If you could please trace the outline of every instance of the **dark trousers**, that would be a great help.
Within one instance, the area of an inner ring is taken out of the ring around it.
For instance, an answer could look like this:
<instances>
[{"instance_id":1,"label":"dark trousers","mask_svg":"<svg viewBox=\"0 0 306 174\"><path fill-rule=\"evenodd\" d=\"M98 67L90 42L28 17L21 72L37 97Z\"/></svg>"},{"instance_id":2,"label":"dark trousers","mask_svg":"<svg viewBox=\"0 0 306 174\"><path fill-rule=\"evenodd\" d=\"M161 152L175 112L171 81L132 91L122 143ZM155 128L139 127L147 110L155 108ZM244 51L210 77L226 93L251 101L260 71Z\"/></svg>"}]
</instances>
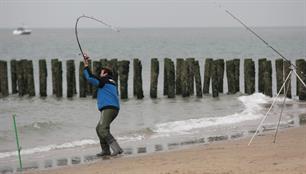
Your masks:
<instances>
[{"instance_id":1,"label":"dark trousers","mask_svg":"<svg viewBox=\"0 0 306 174\"><path fill-rule=\"evenodd\" d=\"M118 110L109 108L111 109L105 109L101 111L101 115L100 120L96 128L96 131L98 136L100 140L100 143L102 148L102 150L104 146L108 146L110 144L115 140L111 133L110 132L110 126L113 120L117 117L118 113Z\"/></svg>"}]
</instances>

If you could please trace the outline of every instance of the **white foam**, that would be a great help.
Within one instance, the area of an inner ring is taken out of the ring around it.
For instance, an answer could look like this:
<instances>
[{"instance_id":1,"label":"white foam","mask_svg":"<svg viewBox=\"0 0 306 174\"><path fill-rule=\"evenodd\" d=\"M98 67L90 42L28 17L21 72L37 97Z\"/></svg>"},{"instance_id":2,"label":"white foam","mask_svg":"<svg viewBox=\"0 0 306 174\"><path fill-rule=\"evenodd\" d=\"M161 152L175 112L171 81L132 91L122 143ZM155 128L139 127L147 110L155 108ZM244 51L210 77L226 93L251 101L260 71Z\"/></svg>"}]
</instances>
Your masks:
<instances>
[{"instance_id":1,"label":"white foam","mask_svg":"<svg viewBox=\"0 0 306 174\"><path fill-rule=\"evenodd\" d=\"M22 149L21 151L21 155L27 155L31 154L38 153L46 152L59 149L65 149L69 148L80 147L90 145L94 145L99 144L99 141L91 139L84 139L86 140L81 140L77 141L69 142L61 144L53 144L45 146L40 146L32 148L26 149ZM143 139L144 137L140 135L134 135L130 136L126 136L118 137L117 139L120 141L124 141L128 142L133 141L138 141ZM18 155L17 151L13 151L9 152L6 152L0 153L0 159Z\"/></svg>"},{"instance_id":2,"label":"white foam","mask_svg":"<svg viewBox=\"0 0 306 174\"><path fill-rule=\"evenodd\" d=\"M255 120L260 118L264 115L258 112L263 108L260 104L268 103L267 102L272 99L269 97L267 97L260 93L258 93L248 96L242 96L238 98L243 104L244 104L245 108L242 112L233 114L231 115L220 117L206 117L198 119L192 119L177 121L158 124L153 128L153 131L157 133L162 134L169 135L169 133L175 133L184 134L189 131L193 129L197 129L202 128L213 126L225 125L237 123L250 120Z\"/></svg>"},{"instance_id":3,"label":"white foam","mask_svg":"<svg viewBox=\"0 0 306 174\"><path fill-rule=\"evenodd\" d=\"M33 148L21 150L21 155L26 155L35 153L51 151L52 150L69 148L85 146L86 145L98 144L99 142L95 140L90 139L86 139L86 140L75 141L62 144L58 145L53 144L45 146L40 146ZM0 158L4 158L12 156L16 156L18 155L16 151L12 151L14 152L8 152L0 153Z\"/></svg>"}]
</instances>

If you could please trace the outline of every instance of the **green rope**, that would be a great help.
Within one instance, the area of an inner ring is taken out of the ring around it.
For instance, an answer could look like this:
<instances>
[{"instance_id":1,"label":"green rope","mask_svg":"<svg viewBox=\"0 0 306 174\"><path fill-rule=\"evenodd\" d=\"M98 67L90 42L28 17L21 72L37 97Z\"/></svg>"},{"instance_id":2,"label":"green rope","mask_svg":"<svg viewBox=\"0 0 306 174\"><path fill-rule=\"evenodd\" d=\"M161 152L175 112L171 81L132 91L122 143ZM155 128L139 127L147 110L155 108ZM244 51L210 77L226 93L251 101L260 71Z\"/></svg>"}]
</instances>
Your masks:
<instances>
[{"instance_id":1,"label":"green rope","mask_svg":"<svg viewBox=\"0 0 306 174\"><path fill-rule=\"evenodd\" d=\"M16 119L15 120L16 115L13 115L13 120L15 132L17 147L19 160L20 170L22 170L22 164L20 150L21 152L21 148L19 144L18 131L17 133Z\"/></svg>"}]
</instances>

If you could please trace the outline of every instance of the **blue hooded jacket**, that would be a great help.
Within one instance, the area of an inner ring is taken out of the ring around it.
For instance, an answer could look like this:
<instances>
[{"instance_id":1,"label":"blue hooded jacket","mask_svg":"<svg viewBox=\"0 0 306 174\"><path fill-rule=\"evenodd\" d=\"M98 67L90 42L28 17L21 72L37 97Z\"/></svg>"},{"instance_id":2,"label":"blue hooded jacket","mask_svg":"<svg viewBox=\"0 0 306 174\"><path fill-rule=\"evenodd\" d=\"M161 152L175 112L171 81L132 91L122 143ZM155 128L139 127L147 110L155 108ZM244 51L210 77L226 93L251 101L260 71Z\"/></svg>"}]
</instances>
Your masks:
<instances>
[{"instance_id":1,"label":"blue hooded jacket","mask_svg":"<svg viewBox=\"0 0 306 174\"><path fill-rule=\"evenodd\" d=\"M113 80L111 76L101 77L102 78L92 75L88 67L86 67L85 69L84 67L83 74L84 76L89 83L98 88L97 93L97 106L100 111L104 110L102 109L112 108L118 110L120 109L120 107L117 89L115 81Z\"/></svg>"}]
</instances>

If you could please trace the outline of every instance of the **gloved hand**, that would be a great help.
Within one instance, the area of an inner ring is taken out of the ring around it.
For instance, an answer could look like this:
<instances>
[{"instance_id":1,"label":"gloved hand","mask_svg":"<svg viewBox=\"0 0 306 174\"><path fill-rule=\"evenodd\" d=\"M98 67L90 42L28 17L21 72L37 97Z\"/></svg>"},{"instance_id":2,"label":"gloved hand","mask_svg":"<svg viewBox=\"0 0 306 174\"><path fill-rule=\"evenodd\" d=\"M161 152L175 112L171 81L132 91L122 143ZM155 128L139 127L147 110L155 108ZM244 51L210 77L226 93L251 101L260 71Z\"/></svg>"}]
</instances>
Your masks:
<instances>
[{"instance_id":1,"label":"gloved hand","mask_svg":"<svg viewBox=\"0 0 306 174\"><path fill-rule=\"evenodd\" d=\"M84 64L84 67L88 67L89 65L89 58L90 58L85 52L84 54L84 62L83 60Z\"/></svg>"}]
</instances>

